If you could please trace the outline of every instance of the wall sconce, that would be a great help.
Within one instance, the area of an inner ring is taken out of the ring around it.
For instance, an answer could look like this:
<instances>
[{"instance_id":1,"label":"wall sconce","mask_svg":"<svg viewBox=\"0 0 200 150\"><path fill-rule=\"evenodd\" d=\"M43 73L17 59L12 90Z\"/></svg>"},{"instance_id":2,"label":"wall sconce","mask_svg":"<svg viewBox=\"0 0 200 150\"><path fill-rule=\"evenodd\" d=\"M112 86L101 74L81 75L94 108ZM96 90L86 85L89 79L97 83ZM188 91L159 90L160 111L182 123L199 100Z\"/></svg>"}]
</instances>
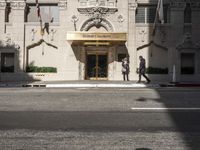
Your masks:
<instances>
[{"instance_id":1,"label":"wall sconce","mask_svg":"<svg viewBox=\"0 0 200 150\"><path fill-rule=\"evenodd\" d=\"M75 14L74 16L73 14L71 22L72 21L73 22L75 31L77 31L76 23L77 23L79 19L78 18Z\"/></svg>"},{"instance_id":2,"label":"wall sconce","mask_svg":"<svg viewBox=\"0 0 200 150\"><path fill-rule=\"evenodd\" d=\"M56 31L55 29L51 29L50 32L50 37L51 41L54 41L54 35Z\"/></svg>"},{"instance_id":3,"label":"wall sconce","mask_svg":"<svg viewBox=\"0 0 200 150\"><path fill-rule=\"evenodd\" d=\"M33 28L31 31L31 40L34 41L35 37L35 33L38 31Z\"/></svg>"}]
</instances>

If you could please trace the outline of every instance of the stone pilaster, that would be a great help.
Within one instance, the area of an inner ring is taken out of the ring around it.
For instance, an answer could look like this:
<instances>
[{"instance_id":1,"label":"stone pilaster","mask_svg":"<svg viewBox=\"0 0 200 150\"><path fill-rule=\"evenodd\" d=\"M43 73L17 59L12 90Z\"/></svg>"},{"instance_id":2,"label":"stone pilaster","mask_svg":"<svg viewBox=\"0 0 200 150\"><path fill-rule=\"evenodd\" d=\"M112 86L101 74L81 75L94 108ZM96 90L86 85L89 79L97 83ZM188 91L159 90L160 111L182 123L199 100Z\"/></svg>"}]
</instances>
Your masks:
<instances>
[{"instance_id":1,"label":"stone pilaster","mask_svg":"<svg viewBox=\"0 0 200 150\"><path fill-rule=\"evenodd\" d=\"M192 37L197 40L199 41L200 29L200 25L199 27L200 21L200 2L193 2L192 4L191 2L192 14Z\"/></svg>"},{"instance_id":2,"label":"stone pilaster","mask_svg":"<svg viewBox=\"0 0 200 150\"><path fill-rule=\"evenodd\" d=\"M135 13L137 6L137 1L135 0L129 0L128 3L128 27L127 44L129 55L130 59L129 57L130 63L130 80L136 80L137 78L136 70L137 66L137 57L136 42L135 44L136 39L136 35L135 18Z\"/></svg>"},{"instance_id":3,"label":"stone pilaster","mask_svg":"<svg viewBox=\"0 0 200 150\"><path fill-rule=\"evenodd\" d=\"M184 31L184 10L186 6L186 2L185 4L184 0L173 0L170 4L171 9L170 16L170 23L171 25L169 35L170 35L169 40L170 45L169 46L168 56L168 61L169 67L168 65L169 71L169 73L172 81L173 69L174 64L176 68L176 80L179 81L180 75L180 64L179 53L177 49L176 50L177 45L183 37Z\"/></svg>"},{"instance_id":4,"label":"stone pilaster","mask_svg":"<svg viewBox=\"0 0 200 150\"><path fill-rule=\"evenodd\" d=\"M66 51L66 49L70 49L70 45L68 45L68 42L66 40L66 34L68 30L67 28L69 23L68 22L69 18L68 9L68 0L59 0L58 4L59 10L59 28L56 34L55 38L59 38L59 49L63 56L65 56L65 58L69 57L70 53L69 51ZM69 69L69 64L70 60L66 59L64 59L63 62L63 66L67 66L65 67L60 69L60 72L64 72L67 73ZM79 68L79 66L76 67Z\"/></svg>"},{"instance_id":5,"label":"stone pilaster","mask_svg":"<svg viewBox=\"0 0 200 150\"><path fill-rule=\"evenodd\" d=\"M3 35L5 32L5 14L6 4L5 0L0 0L0 15L1 13L0 18L0 35Z\"/></svg>"},{"instance_id":6,"label":"stone pilaster","mask_svg":"<svg viewBox=\"0 0 200 150\"><path fill-rule=\"evenodd\" d=\"M25 53L24 40L25 32L24 19L25 13L24 15L26 5L25 0L13 0L11 3L11 9L13 12L13 17L11 21L13 26L12 33L12 39L18 46L19 44L19 56L17 56L19 60L18 61L18 67L16 67L16 71L19 72L23 72L21 71L25 70Z\"/></svg>"}]
</instances>

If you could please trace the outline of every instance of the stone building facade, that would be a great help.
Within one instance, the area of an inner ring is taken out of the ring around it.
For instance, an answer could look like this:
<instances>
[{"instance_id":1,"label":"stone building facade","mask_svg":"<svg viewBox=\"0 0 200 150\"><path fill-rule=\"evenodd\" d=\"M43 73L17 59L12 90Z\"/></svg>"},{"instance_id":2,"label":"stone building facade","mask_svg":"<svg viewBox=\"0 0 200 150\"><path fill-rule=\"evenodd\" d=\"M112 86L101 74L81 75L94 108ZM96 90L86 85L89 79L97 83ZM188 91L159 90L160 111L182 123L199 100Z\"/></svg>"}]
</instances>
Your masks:
<instances>
[{"instance_id":1,"label":"stone building facade","mask_svg":"<svg viewBox=\"0 0 200 150\"><path fill-rule=\"evenodd\" d=\"M142 55L145 58L149 77L153 80L166 81L200 81L200 18L200 2L196 0L163 0L165 24L154 23L156 16L156 9L158 0L39 0L40 12L42 19L41 23L37 16L37 10L35 0L0 0L0 77L0 81L42 80L44 81L57 80L122 80L121 67L121 61L124 57L128 57L130 62L130 80L138 80L137 70L139 62L138 56ZM43 67L43 71L37 71L38 67ZM44 68L55 71L44 72ZM152 33L155 28L155 34Z\"/></svg>"}]
</instances>

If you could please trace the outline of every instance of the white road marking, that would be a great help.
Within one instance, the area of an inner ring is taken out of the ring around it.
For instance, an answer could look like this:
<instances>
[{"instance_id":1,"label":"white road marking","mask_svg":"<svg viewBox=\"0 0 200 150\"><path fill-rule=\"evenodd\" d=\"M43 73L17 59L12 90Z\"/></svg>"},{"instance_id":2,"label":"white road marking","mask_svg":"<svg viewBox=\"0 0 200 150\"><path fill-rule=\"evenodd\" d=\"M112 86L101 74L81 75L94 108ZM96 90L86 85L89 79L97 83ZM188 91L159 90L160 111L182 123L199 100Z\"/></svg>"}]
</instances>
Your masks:
<instances>
[{"instance_id":1,"label":"white road marking","mask_svg":"<svg viewBox=\"0 0 200 150\"><path fill-rule=\"evenodd\" d=\"M200 110L200 108L130 108L133 110L167 110L165 111L170 110Z\"/></svg>"}]
</instances>

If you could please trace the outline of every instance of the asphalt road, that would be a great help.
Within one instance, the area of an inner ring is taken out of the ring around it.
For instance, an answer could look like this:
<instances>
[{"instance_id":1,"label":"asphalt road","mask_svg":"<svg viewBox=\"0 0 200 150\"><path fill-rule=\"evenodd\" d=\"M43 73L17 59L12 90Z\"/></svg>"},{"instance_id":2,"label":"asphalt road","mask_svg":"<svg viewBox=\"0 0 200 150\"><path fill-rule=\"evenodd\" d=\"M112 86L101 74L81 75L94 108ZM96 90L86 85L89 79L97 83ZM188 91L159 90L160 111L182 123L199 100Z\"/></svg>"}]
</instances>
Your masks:
<instances>
[{"instance_id":1,"label":"asphalt road","mask_svg":"<svg viewBox=\"0 0 200 150\"><path fill-rule=\"evenodd\" d=\"M116 150L120 149L141 150L200 150L200 89L196 88L171 88L149 89L71 89L53 89L31 88L2 88L0 91L0 149L18 150L35 149L53 149L87 150L90 149L111 149ZM171 111L169 108L173 108Z\"/></svg>"}]
</instances>

